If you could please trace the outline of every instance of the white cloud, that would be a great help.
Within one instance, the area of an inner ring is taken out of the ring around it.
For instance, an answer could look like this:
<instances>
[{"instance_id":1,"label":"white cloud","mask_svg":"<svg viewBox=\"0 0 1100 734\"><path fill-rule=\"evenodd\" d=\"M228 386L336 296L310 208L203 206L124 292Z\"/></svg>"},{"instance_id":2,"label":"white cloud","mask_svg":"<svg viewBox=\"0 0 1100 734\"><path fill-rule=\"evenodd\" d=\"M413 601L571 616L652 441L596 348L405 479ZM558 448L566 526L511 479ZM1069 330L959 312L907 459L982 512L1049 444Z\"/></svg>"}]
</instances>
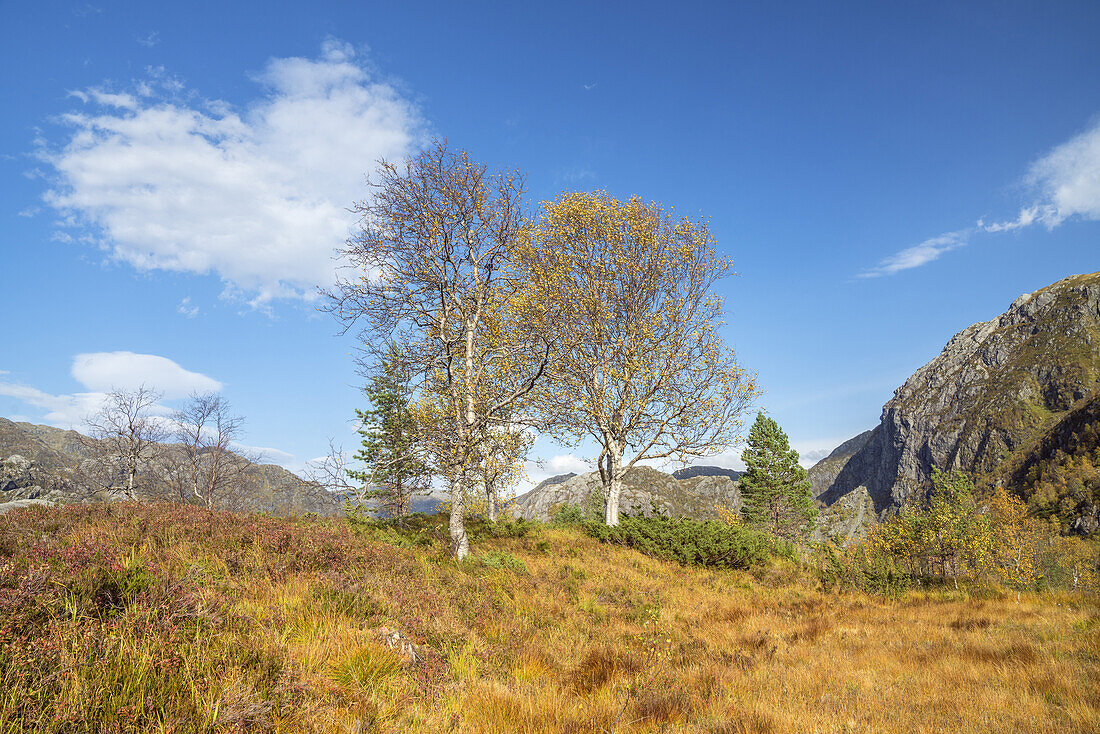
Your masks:
<instances>
[{"instance_id":1,"label":"white cloud","mask_svg":"<svg viewBox=\"0 0 1100 734\"><path fill-rule=\"evenodd\" d=\"M152 31L144 36L138 37L137 42L141 45L148 48L152 48L160 43L159 31Z\"/></svg>"},{"instance_id":2,"label":"white cloud","mask_svg":"<svg viewBox=\"0 0 1100 734\"><path fill-rule=\"evenodd\" d=\"M39 419L49 425L69 429L78 428L84 425L86 418L97 411L103 404L105 397L104 393L79 393L67 395L53 395L23 384L4 381L0 381L0 395L13 398L28 406L39 409L43 414Z\"/></svg>"},{"instance_id":3,"label":"white cloud","mask_svg":"<svg viewBox=\"0 0 1100 734\"><path fill-rule=\"evenodd\" d=\"M892 275L900 271L921 266L938 258L944 253L963 246L967 243L970 230L953 231L926 240L917 245L905 249L883 260L876 266L859 274L860 278L871 278L886 275Z\"/></svg>"},{"instance_id":4,"label":"white cloud","mask_svg":"<svg viewBox=\"0 0 1100 734\"><path fill-rule=\"evenodd\" d=\"M1041 197L1036 206L1040 213L1039 220L1051 228L1074 216L1087 220L1100 220L1100 121L1092 128L1056 148L1032 166L1025 181L1040 191Z\"/></svg>"},{"instance_id":5,"label":"white cloud","mask_svg":"<svg viewBox=\"0 0 1100 734\"><path fill-rule=\"evenodd\" d=\"M570 473L584 473L593 470L589 462L572 454L559 454L545 460L544 464L549 471L554 475Z\"/></svg>"},{"instance_id":6,"label":"white cloud","mask_svg":"<svg viewBox=\"0 0 1100 734\"><path fill-rule=\"evenodd\" d=\"M299 460L294 454L272 447L261 447L235 443L232 448L236 451L260 464L275 464L296 474L303 475L305 471L312 462Z\"/></svg>"},{"instance_id":7,"label":"white cloud","mask_svg":"<svg viewBox=\"0 0 1100 734\"><path fill-rule=\"evenodd\" d=\"M799 452L799 464L807 469L828 455L838 446L851 437L846 436L842 438L828 438L797 440L791 441L791 447ZM715 466L740 471L744 471L746 467L741 457L744 450L744 445L740 445L714 456L693 461L690 466Z\"/></svg>"},{"instance_id":8,"label":"white cloud","mask_svg":"<svg viewBox=\"0 0 1100 734\"><path fill-rule=\"evenodd\" d=\"M110 255L137 268L219 275L230 292L248 296L255 305L279 298L313 298L315 285L331 283L334 266L332 253L344 240L353 221L345 207L366 194L364 179L379 158L400 158L421 140L422 123L417 109L391 85L373 80L350 46L326 41L319 58L273 58L254 79L263 89L261 96L241 109L221 100L201 100L154 68L132 93L94 89L74 94L91 108L64 116L72 135L58 148L41 153L56 170L55 184L45 200L86 230L94 232Z\"/></svg>"},{"instance_id":9,"label":"white cloud","mask_svg":"<svg viewBox=\"0 0 1100 734\"><path fill-rule=\"evenodd\" d=\"M191 297L184 297L177 307L177 312L189 318L193 318L199 314L199 307L191 304Z\"/></svg>"},{"instance_id":10,"label":"white cloud","mask_svg":"<svg viewBox=\"0 0 1100 734\"><path fill-rule=\"evenodd\" d=\"M1073 218L1089 221L1100 221L1100 121L1093 127L1055 148L1032 165L1024 179L1025 187L1034 192L1035 198L1032 203L1021 208L1015 219L989 223L980 218L974 228L946 233L901 251L882 261L875 267L861 273L859 277L875 277L892 274L931 262L944 253L967 244L968 238L973 232L998 233L1018 230L1040 222L1050 230Z\"/></svg>"},{"instance_id":11,"label":"white cloud","mask_svg":"<svg viewBox=\"0 0 1100 734\"><path fill-rule=\"evenodd\" d=\"M185 398L193 392L221 391L222 383L205 375L187 370L168 358L155 355L118 351L75 355L70 371L71 375L87 391L68 394L52 394L24 384L4 379L5 372L0 371L0 394L14 399L41 412L40 420L51 426L80 429L85 425L86 418L98 411L104 403L108 392L115 388L131 390L143 385L161 393L166 400ZM166 405L159 404L152 409L155 414L168 415L171 411Z\"/></svg>"},{"instance_id":12,"label":"white cloud","mask_svg":"<svg viewBox=\"0 0 1100 734\"><path fill-rule=\"evenodd\" d=\"M116 388L127 390L133 390L143 385L159 392L167 399L183 398L194 392L219 392L223 384L205 375L187 370L172 360L161 356L123 351L78 354L74 358L70 373L81 385L90 390L104 393Z\"/></svg>"}]
</instances>

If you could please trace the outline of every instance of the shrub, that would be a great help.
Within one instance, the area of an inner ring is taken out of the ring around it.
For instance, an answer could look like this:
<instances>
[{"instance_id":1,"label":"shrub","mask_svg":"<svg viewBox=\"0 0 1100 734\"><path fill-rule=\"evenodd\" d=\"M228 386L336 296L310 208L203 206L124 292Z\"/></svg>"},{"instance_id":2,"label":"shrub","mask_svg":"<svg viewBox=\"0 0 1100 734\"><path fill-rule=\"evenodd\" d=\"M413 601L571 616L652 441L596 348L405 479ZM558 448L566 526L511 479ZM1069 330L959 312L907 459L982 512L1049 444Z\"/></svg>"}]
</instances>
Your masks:
<instances>
[{"instance_id":1,"label":"shrub","mask_svg":"<svg viewBox=\"0 0 1100 734\"><path fill-rule=\"evenodd\" d=\"M473 565L490 568L509 570L518 573L527 573L527 568L523 561L508 553L502 552L490 553L469 556L469 562Z\"/></svg>"},{"instance_id":2,"label":"shrub","mask_svg":"<svg viewBox=\"0 0 1100 734\"><path fill-rule=\"evenodd\" d=\"M588 512L579 505L568 503L555 508L550 512L551 524L561 526L578 526L595 519L592 513Z\"/></svg>"},{"instance_id":3,"label":"shrub","mask_svg":"<svg viewBox=\"0 0 1100 734\"><path fill-rule=\"evenodd\" d=\"M487 537L496 538L519 538L526 537L536 529L540 523L522 518L514 520L501 520L492 523L476 517L467 523L467 531L472 541Z\"/></svg>"},{"instance_id":4,"label":"shrub","mask_svg":"<svg viewBox=\"0 0 1100 734\"><path fill-rule=\"evenodd\" d=\"M910 587L911 575L886 554L872 552L864 545L844 547L839 547L832 543L826 543L818 547L811 559L813 571L826 591L855 590L884 595L896 596Z\"/></svg>"},{"instance_id":5,"label":"shrub","mask_svg":"<svg viewBox=\"0 0 1100 734\"><path fill-rule=\"evenodd\" d=\"M764 563L771 555L789 555L793 552L790 546L758 531L713 520L704 521L656 515L652 517L626 517L615 527L592 521L582 524L586 532L600 541L630 547L648 555L688 565L742 569Z\"/></svg>"}]
</instances>

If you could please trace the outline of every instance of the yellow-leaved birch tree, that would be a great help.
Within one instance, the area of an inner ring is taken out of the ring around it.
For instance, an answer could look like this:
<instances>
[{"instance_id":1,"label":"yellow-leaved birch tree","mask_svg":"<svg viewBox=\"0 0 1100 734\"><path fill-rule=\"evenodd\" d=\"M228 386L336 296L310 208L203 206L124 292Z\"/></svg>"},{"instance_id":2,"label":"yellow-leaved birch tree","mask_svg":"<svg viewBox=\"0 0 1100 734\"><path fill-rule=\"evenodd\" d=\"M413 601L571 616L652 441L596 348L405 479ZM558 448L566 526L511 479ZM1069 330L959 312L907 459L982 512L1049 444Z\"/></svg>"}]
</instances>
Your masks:
<instances>
[{"instance_id":1,"label":"yellow-leaved birch tree","mask_svg":"<svg viewBox=\"0 0 1100 734\"><path fill-rule=\"evenodd\" d=\"M711 287L731 270L729 261L717 255L707 225L684 218L676 219L662 207L633 197L624 203L604 193L567 193L543 205L540 219L522 242L517 260L527 286L526 297L547 305L554 313L547 315L561 344L566 344L537 397L544 424L561 440L575 444L590 436L601 449L597 461L602 482L607 525L618 525L620 499L625 473L639 461L696 457L715 454L739 439L743 414L757 394L756 382L723 344L717 332L722 313L722 300Z\"/></svg>"},{"instance_id":2,"label":"yellow-leaved birch tree","mask_svg":"<svg viewBox=\"0 0 1100 734\"><path fill-rule=\"evenodd\" d=\"M490 172L464 151L450 152L445 142L438 142L400 166L382 160L371 197L353 206L360 218L359 229L339 252L352 275L340 277L328 297L328 307L348 329L360 326L361 364L368 369L392 340L400 348L402 360L416 376L419 406L413 414L426 416L418 449L446 481L451 499L450 530L452 555L460 560L469 553L469 543L465 527L465 499L478 476L481 447L492 426L504 423L545 371L552 351L536 313L510 323L516 328L500 328L502 311L522 316L537 303L515 298L519 287L510 261L528 226L522 211L523 180L516 172Z\"/></svg>"}]
</instances>

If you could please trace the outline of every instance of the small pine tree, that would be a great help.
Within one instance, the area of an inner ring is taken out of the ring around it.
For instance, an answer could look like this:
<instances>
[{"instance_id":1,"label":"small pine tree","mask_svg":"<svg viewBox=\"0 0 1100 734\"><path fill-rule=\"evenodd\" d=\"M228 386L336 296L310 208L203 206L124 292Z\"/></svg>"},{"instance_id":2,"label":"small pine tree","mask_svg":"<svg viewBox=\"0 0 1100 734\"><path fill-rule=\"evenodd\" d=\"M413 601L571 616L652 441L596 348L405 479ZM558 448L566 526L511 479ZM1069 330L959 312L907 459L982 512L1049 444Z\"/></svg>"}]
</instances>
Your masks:
<instances>
[{"instance_id":1,"label":"small pine tree","mask_svg":"<svg viewBox=\"0 0 1100 734\"><path fill-rule=\"evenodd\" d=\"M805 535L813 526L817 513L806 471L800 466L798 452L790 448L789 439L775 421L760 412L750 431L746 448L742 455L747 470L740 480L740 489L744 503L742 511L745 521L759 526L780 537L794 539Z\"/></svg>"},{"instance_id":2,"label":"small pine tree","mask_svg":"<svg viewBox=\"0 0 1100 734\"><path fill-rule=\"evenodd\" d=\"M410 396L407 370L396 347L392 347L365 389L372 408L365 410L355 410L362 426L357 430L362 438L361 448L354 457L365 466L363 470L348 470L350 478L365 485L360 497L376 501L377 510L396 518L409 514L412 496L425 493L429 490L430 471L414 454L416 429L410 410Z\"/></svg>"}]
</instances>

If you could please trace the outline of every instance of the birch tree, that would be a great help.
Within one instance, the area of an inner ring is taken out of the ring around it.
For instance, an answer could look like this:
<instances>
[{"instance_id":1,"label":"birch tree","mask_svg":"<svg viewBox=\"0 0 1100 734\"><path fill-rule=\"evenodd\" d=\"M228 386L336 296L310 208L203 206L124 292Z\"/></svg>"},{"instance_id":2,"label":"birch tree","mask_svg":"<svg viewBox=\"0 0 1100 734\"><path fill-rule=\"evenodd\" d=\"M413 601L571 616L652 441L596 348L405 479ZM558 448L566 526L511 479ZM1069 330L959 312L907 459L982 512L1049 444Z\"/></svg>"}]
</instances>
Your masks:
<instances>
[{"instance_id":1,"label":"birch tree","mask_svg":"<svg viewBox=\"0 0 1100 734\"><path fill-rule=\"evenodd\" d=\"M191 396L187 404L174 414L176 450L178 454L172 473L177 490L209 507L236 507L245 490L244 485L251 461L259 457L246 456L242 448L234 445L240 437L244 421L243 417L234 414L229 403L217 393L197 394Z\"/></svg>"},{"instance_id":2,"label":"birch tree","mask_svg":"<svg viewBox=\"0 0 1100 734\"><path fill-rule=\"evenodd\" d=\"M477 466L483 489L486 509L486 518L491 522L496 522L506 493L510 491L523 475L523 461L532 445L533 441L530 435L512 424L489 429L483 438Z\"/></svg>"},{"instance_id":3,"label":"birch tree","mask_svg":"<svg viewBox=\"0 0 1100 734\"><path fill-rule=\"evenodd\" d=\"M130 499L135 499L139 475L148 472L161 449L161 444L168 432L164 422L154 415L161 394L143 385L134 390L111 389L101 409L86 419L89 436L82 436L80 442L93 458L83 464L80 476L82 483L94 490L122 491Z\"/></svg>"},{"instance_id":4,"label":"birch tree","mask_svg":"<svg viewBox=\"0 0 1100 734\"><path fill-rule=\"evenodd\" d=\"M365 367L377 361L390 341L400 346L402 360L421 381L416 388L429 396L423 406L439 411L431 431L422 432L436 464L448 484L451 501L450 530L452 555L460 559L470 552L465 526L465 497L476 476L476 459L488 426L501 425L538 382L552 356L551 344L541 327L543 310L538 303L521 297L520 283L514 278L513 255L527 232L522 206L523 179L514 172L489 172L485 165L474 162L465 151L450 152L445 142L439 142L401 165L382 160L369 198L354 205L360 227L338 254L348 268L328 295L328 307L347 329L359 328L360 360Z\"/></svg>"},{"instance_id":5,"label":"birch tree","mask_svg":"<svg viewBox=\"0 0 1100 734\"><path fill-rule=\"evenodd\" d=\"M539 396L540 414L558 438L573 445L591 437L601 449L597 460L605 501L605 521L617 525L624 474L642 460L683 459L714 454L738 439L743 415L757 393L754 378L738 364L732 351L724 347L717 333L723 303L711 287L730 270L730 262L716 255L706 223L677 219L659 205L632 198L624 203L599 192L564 194L543 206L540 220L519 255L530 296L555 310L548 318L568 346Z\"/></svg>"}]
</instances>

